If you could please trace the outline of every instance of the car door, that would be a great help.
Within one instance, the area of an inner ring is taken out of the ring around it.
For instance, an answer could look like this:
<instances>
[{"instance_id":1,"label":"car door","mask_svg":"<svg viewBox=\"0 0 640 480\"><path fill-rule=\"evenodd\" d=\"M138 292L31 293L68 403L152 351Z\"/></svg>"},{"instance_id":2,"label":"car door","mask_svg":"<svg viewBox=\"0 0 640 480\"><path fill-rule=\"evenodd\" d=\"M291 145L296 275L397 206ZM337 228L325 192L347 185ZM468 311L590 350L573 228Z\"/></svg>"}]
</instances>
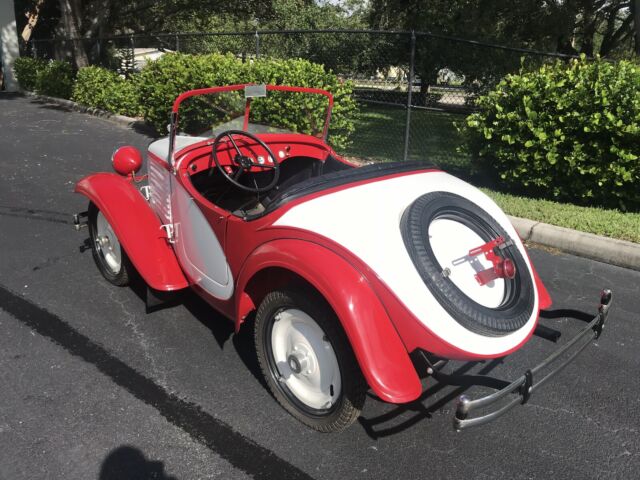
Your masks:
<instances>
[{"instance_id":1,"label":"car door","mask_svg":"<svg viewBox=\"0 0 640 480\"><path fill-rule=\"evenodd\" d=\"M226 215L220 215L216 221L216 226L214 230L196 202L189 193L180 183L175 175L170 175L171 187L171 204L174 240L174 249L184 271L190 280L214 297L223 300L229 299L233 293L233 281L230 269L223 249L224 235L226 228Z\"/></svg>"}]
</instances>

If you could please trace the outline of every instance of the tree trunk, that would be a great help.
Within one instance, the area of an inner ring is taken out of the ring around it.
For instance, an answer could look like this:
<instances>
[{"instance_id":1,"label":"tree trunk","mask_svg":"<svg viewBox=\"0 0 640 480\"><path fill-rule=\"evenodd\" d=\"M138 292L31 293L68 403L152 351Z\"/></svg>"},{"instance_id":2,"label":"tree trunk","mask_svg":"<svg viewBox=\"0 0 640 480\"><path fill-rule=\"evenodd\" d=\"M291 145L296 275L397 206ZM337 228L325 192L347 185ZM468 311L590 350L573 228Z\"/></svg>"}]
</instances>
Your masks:
<instances>
[{"instance_id":1,"label":"tree trunk","mask_svg":"<svg viewBox=\"0 0 640 480\"><path fill-rule=\"evenodd\" d=\"M80 30L77 21L77 12L74 12L73 7L77 8L77 3L72 0L59 0L61 13L60 26L64 37L72 39L70 43L67 43L67 47L72 44L71 52L74 62L77 68L85 67L89 65L88 57L81 39Z\"/></svg>"},{"instance_id":2,"label":"tree trunk","mask_svg":"<svg viewBox=\"0 0 640 480\"><path fill-rule=\"evenodd\" d=\"M14 91L18 90L18 84L15 78L12 70L15 59L19 57L18 32L17 34L15 15L13 6L13 2L0 2L0 89L4 81L4 88L8 91Z\"/></svg>"}]
</instances>

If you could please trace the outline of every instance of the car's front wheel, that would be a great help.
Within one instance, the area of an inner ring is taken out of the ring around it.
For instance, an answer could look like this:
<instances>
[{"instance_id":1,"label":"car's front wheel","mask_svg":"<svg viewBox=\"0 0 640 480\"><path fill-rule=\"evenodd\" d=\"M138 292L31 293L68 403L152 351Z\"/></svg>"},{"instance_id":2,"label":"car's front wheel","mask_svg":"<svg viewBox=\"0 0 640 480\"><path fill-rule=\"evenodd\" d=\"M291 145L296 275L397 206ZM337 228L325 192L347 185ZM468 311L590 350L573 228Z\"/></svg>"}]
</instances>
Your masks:
<instances>
[{"instance_id":1,"label":"car's front wheel","mask_svg":"<svg viewBox=\"0 0 640 480\"><path fill-rule=\"evenodd\" d=\"M130 278L131 264L112 227L103 214L94 203L90 203L88 211L88 224L93 258L101 274L112 284L118 286L125 286L129 284Z\"/></svg>"},{"instance_id":2,"label":"car's front wheel","mask_svg":"<svg viewBox=\"0 0 640 480\"><path fill-rule=\"evenodd\" d=\"M335 314L326 302L314 292L303 289L272 291L264 299L257 310L254 335L257 356L267 385L279 403L296 418L308 426L322 432L333 432L343 430L357 419L364 403L367 387L347 338Z\"/></svg>"}]
</instances>

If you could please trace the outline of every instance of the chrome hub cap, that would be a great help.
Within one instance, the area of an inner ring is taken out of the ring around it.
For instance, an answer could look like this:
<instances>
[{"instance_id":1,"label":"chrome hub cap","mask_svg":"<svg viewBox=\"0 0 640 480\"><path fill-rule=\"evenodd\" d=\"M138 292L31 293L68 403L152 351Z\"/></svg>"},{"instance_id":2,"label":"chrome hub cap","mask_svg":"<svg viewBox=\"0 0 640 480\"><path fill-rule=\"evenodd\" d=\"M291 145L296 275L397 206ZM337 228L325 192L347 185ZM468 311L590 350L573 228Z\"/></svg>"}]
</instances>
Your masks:
<instances>
[{"instance_id":1,"label":"chrome hub cap","mask_svg":"<svg viewBox=\"0 0 640 480\"><path fill-rule=\"evenodd\" d=\"M313 319L303 311L296 309L288 309L277 313L271 332L271 344L273 356L280 382L284 384L294 397L308 407L313 409L322 410L331 408L339 398L341 391L341 378L337 358L331 345L323 331Z\"/></svg>"},{"instance_id":2,"label":"chrome hub cap","mask_svg":"<svg viewBox=\"0 0 640 480\"><path fill-rule=\"evenodd\" d=\"M101 212L98 211L96 223L96 239L95 237L96 248L104 260L105 264L112 273L117 274L120 270L122 261L120 244L111 226Z\"/></svg>"}]
</instances>

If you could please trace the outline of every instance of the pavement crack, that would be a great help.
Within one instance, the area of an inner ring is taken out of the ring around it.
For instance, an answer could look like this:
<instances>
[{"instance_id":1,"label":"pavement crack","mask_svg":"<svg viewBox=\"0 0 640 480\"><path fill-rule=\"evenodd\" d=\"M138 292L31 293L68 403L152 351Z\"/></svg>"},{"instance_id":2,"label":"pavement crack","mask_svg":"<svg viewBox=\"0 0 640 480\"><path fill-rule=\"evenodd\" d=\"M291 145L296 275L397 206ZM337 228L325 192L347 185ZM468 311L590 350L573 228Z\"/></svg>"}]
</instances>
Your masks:
<instances>
[{"instance_id":1,"label":"pavement crack","mask_svg":"<svg viewBox=\"0 0 640 480\"><path fill-rule=\"evenodd\" d=\"M132 332L137 344L141 347L144 358L150 366L158 384L164 389L168 391L170 390L167 383L167 375L165 370L159 365L153 353L153 342L149 340L147 336L136 320L137 315L129 310L129 301L122 300L118 294L117 296L118 291L107 285L102 284L106 290L110 301L119 306L121 312L124 325L128 327Z\"/></svg>"},{"instance_id":2,"label":"pavement crack","mask_svg":"<svg viewBox=\"0 0 640 480\"><path fill-rule=\"evenodd\" d=\"M524 241L527 241L531 239L533 235L534 228L541 224L541 222L536 222L531 226L527 235Z\"/></svg>"}]
</instances>

